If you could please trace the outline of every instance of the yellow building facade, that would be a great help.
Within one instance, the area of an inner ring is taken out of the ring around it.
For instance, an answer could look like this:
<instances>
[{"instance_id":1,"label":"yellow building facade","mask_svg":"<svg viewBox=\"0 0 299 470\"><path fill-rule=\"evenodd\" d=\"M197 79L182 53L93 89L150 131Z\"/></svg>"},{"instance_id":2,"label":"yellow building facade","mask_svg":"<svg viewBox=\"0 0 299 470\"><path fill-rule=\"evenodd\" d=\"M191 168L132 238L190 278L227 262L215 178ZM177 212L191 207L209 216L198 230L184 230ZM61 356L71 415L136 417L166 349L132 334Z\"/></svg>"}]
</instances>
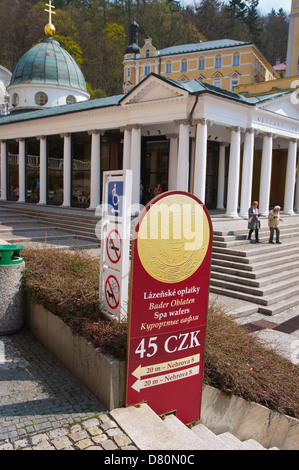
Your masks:
<instances>
[{"instance_id":1,"label":"yellow building facade","mask_svg":"<svg viewBox=\"0 0 299 470\"><path fill-rule=\"evenodd\" d=\"M153 46L151 38L147 38L142 48L138 47L137 38L132 36L130 41L135 41L126 49L124 59L124 82L123 86L125 94L152 72L180 82L185 82L196 79L204 82L233 92L237 86L262 82L278 78L277 73L253 44L227 39L175 46L159 50Z\"/></svg>"}]
</instances>

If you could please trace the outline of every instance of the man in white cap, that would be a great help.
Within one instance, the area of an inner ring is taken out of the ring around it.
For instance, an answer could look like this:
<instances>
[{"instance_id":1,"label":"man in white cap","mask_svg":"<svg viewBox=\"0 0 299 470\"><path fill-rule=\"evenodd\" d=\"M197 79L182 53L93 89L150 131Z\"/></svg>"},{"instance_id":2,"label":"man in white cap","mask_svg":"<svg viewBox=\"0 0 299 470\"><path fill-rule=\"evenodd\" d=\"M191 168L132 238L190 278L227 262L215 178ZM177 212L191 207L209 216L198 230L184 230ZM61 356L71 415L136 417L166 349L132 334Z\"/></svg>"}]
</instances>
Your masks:
<instances>
[{"instance_id":1,"label":"man in white cap","mask_svg":"<svg viewBox=\"0 0 299 470\"><path fill-rule=\"evenodd\" d=\"M279 237L280 237L279 223L282 219L280 217L280 206L275 206L274 209L269 212L268 219L268 225L270 229L270 234L269 243L275 244L274 243L273 239L274 237L274 230L276 233L276 243L281 244Z\"/></svg>"}]
</instances>

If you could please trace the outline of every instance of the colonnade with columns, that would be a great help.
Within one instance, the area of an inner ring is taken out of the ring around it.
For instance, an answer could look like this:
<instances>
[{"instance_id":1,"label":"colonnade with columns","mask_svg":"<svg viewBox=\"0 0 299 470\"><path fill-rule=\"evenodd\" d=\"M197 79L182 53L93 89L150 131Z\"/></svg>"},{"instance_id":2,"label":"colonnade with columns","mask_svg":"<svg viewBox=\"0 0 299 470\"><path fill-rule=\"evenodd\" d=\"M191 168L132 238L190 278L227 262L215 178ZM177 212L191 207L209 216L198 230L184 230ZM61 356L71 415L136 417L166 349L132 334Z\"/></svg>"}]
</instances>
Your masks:
<instances>
[{"instance_id":1,"label":"colonnade with columns","mask_svg":"<svg viewBox=\"0 0 299 470\"><path fill-rule=\"evenodd\" d=\"M217 195L217 208L222 209L226 206L226 215L230 217L246 217L251 203L254 157L255 132L252 128L243 130L239 127L230 127L230 143L220 143L219 152L218 182ZM166 136L170 140L169 151L168 190L174 190L191 191L205 204L208 131L209 120L201 119L192 122L192 126L196 126L194 144L193 184L189 185L190 122L186 120L173 123L178 127L178 133ZM264 215L268 215L270 198L273 140L277 136L270 133L258 134L263 141L259 197L259 208ZM299 211L299 184L295 189L297 177L296 173L297 163L297 139L289 139L284 202L284 212L290 215L294 213L294 208ZM132 169L134 175L140 175L141 137L141 125L124 127L124 169ZM227 193L227 198L224 202L225 180L225 147L229 145L229 163ZM139 198L139 177L134 177L133 201L137 202ZM241 135L244 134L242 177L240 180L241 150Z\"/></svg>"},{"instance_id":2,"label":"colonnade with columns","mask_svg":"<svg viewBox=\"0 0 299 470\"><path fill-rule=\"evenodd\" d=\"M226 205L226 215L230 217L246 217L251 203L255 137L255 131L251 129L242 129L238 127L230 127L230 142L220 144L219 151L218 183L217 194L217 207L222 210ZM192 191L203 203L205 202L208 132L208 127L211 123L204 118L191 123L186 120L173 122L179 133L169 135L169 161L168 190ZM132 199L133 203L139 203L141 163L141 145L142 127L138 125L131 125L120 129L124 133L123 156L123 168L133 170L133 176ZM263 141L259 195L259 210L266 216L269 211L269 206L271 183L272 155L274 135L270 133L258 134ZM297 152L297 139L289 139L284 201L283 211L288 214L294 214L294 209L299 210L299 185L295 188L296 184ZM91 171L90 194L90 209L96 208L100 203L100 167L101 137L105 131L99 130L90 130L91 140ZM72 165L71 148L71 133L65 133L60 135L64 140L63 206L68 208L71 204L71 169ZM47 136L36 136L40 143L40 204L47 204ZM26 165L25 152L25 138L18 138L19 148L19 202L25 202L25 169ZM7 174L6 141L1 139L1 200L7 200ZM190 126L195 126L194 151L194 160L192 164L193 181L190 186L189 181ZM225 145L229 145L229 163L227 193L227 198L224 202L225 156ZM241 139L244 133L242 177L240 181L241 150Z\"/></svg>"}]
</instances>

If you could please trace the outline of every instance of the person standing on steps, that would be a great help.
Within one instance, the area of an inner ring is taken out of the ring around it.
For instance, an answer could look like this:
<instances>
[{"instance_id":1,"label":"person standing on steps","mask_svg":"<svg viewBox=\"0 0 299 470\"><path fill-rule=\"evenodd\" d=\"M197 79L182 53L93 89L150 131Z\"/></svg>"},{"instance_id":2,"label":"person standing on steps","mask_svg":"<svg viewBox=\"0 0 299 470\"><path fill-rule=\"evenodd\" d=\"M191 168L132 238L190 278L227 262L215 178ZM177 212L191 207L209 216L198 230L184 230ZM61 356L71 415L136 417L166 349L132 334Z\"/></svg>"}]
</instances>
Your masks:
<instances>
[{"instance_id":1,"label":"person standing on steps","mask_svg":"<svg viewBox=\"0 0 299 470\"><path fill-rule=\"evenodd\" d=\"M258 201L254 201L248 211L248 218L249 216L248 223L248 227L249 231L247 239L251 241L251 236L253 232L254 230L255 232L255 242L260 244L259 235L260 221L259 216L261 215L258 211Z\"/></svg>"},{"instance_id":2,"label":"person standing on steps","mask_svg":"<svg viewBox=\"0 0 299 470\"><path fill-rule=\"evenodd\" d=\"M276 233L276 242L277 244L281 244L280 239L280 233L279 224L282 220L280 217L280 206L276 205L278 206L273 207L275 208L269 212L268 219L268 225L270 229L270 234L269 243L274 244L273 237L274 239L274 230Z\"/></svg>"}]
</instances>

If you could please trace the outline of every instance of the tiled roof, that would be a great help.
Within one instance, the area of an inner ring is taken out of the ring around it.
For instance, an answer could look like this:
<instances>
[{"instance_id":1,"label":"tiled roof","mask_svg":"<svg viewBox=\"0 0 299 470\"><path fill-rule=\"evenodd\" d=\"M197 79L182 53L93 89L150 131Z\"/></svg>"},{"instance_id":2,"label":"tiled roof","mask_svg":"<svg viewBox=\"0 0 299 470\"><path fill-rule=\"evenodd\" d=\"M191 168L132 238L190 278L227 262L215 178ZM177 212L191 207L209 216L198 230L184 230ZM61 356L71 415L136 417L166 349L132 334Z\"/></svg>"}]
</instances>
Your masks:
<instances>
[{"instance_id":1,"label":"tiled roof","mask_svg":"<svg viewBox=\"0 0 299 470\"><path fill-rule=\"evenodd\" d=\"M0 117L0 125L4 125L19 122L50 117L101 108L120 105L121 101L128 95L117 95L114 96L85 101L69 105L63 105L47 109L18 113L13 113L6 115ZM151 77L151 76L164 81L174 86L181 88L191 94L195 94L208 93L212 95L236 101L237 102L249 105L258 105L258 104L268 100L273 100L277 97L290 93L289 91L266 95L253 97L246 97L241 94L234 93L198 80L192 80L184 83L159 75L153 73L148 76L127 94L134 93L135 89Z\"/></svg>"},{"instance_id":2,"label":"tiled roof","mask_svg":"<svg viewBox=\"0 0 299 470\"><path fill-rule=\"evenodd\" d=\"M89 110L94 109L118 105L121 99L125 95L117 95L115 96L102 98L91 100L84 101L68 105L64 105L58 106L51 108L27 112L26 111L18 113L12 113L8 115L0 116L0 125L9 124L11 123L44 118L61 115L80 112Z\"/></svg>"},{"instance_id":3,"label":"tiled roof","mask_svg":"<svg viewBox=\"0 0 299 470\"><path fill-rule=\"evenodd\" d=\"M178 45L159 50L159 56L163 56L175 54L180 54L194 52L209 50L225 48L232 47L236 47L251 44L253 44L249 42L245 42L237 41L229 39L224 39L220 40L200 42L191 44Z\"/></svg>"}]
</instances>

